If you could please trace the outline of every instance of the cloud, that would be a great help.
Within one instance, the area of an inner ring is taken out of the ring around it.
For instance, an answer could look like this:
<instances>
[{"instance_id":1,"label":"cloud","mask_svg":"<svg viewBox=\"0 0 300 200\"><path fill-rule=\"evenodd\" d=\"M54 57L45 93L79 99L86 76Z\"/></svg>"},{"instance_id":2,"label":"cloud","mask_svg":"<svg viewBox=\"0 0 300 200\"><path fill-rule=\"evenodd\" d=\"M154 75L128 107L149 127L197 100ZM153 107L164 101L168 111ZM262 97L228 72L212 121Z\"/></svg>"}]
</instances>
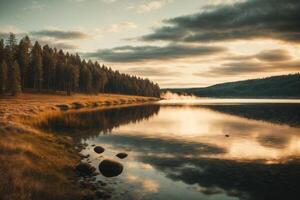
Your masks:
<instances>
[{"instance_id":1,"label":"cloud","mask_svg":"<svg viewBox=\"0 0 300 200\"><path fill-rule=\"evenodd\" d=\"M220 66L216 67L212 67L207 71L203 72L195 73L192 75L201 76L209 76L213 77L224 76L247 75L251 74L251 73L255 74L269 72L295 72L300 71L300 60L290 60L292 61L280 62L267 62L249 61L245 61L231 62L223 64Z\"/></svg>"},{"instance_id":2,"label":"cloud","mask_svg":"<svg viewBox=\"0 0 300 200\"><path fill-rule=\"evenodd\" d=\"M17 33L21 33L25 32L23 31L18 28L14 26L1 26L0 28L0 32L4 32L7 33L11 32L17 34Z\"/></svg>"},{"instance_id":3,"label":"cloud","mask_svg":"<svg viewBox=\"0 0 300 200\"><path fill-rule=\"evenodd\" d=\"M85 2L90 0L69 0L67 1L79 3ZM99 0L105 3L113 3L117 1L118 0Z\"/></svg>"},{"instance_id":4,"label":"cloud","mask_svg":"<svg viewBox=\"0 0 300 200\"><path fill-rule=\"evenodd\" d=\"M102 2L107 3L113 3L117 1L118 0L102 0Z\"/></svg>"},{"instance_id":5,"label":"cloud","mask_svg":"<svg viewBox=\"0 0 300 200\"><path fill-rule=\"evenodd\" d=\"M172 0L151 0L153 1L149 1L143 4L131 6L127 8L130 9L134 10L138 13L145 13L160 9L170 3L174 1Z\"/></svg>"},{"instance_id":6,"label":"cloud","mask_svg":"<svg viewBox=\"0 0 300 200\"><path fill-rule=\"evenodd\" d=\"M124 30L127 30L134 29L138 28L138 25L133 22L127 21L122 22L117 24L114 24L104 29L104 31L109 32L113 32L115 33L120 32Z\"/></svg>"},{"instance_id":7,"label":"cloud","mask_svg":"<svg viewBox=\"0 0 300 200\"><path fill-rule=\"evenodd\" d=\"M85 53L85 56L88 57L110 62L136 62L149 61L164 60L168 59L169 60L194 56L207 56L215 54L226 51L226 49L222 47L214 46L203 46L197 47L185 45L169 45L164 47L154 46L123 46L117 47L110 49L101 49L95 52Z\"/></svg>"},{"instance_id":8,"label":"cloud","mask_svg":"<svg viewBox=\"0 0 300 200\"><path fill-rule=\"evenodd\" d=\"M182 16L170 19L164 21L165 26L155 29L153 33L141 37L140 39L146 41L164 40L169 41L200 42L210 42L252 39L263 38L276 39L291 42L300 42L300 2L297 0L288 0L284 1L272 0L247 0L247 1L226 5L220 5L214 6L207 11L202 11L198 13L190 15Z\"/></svg>"},{"instance_id":9,"label":"cloud","mask_svg":"<svg viewBox=\"0 0 300 200\"><path fill-rule=\"evenodd\" d=\"M89 0L67 0L70 2L74 2L79 3L84 2Z\"/></svg>"},{"instance_id":10,"label":"cloud","mask_svg":"<svg viewBox=\"0 0 300 200\"><path fill-rule=\"evenodd\" d=\"M22 30L14 26L1 26L0 29L0 39L4 39L8 38L8 37L10 33L14 33L15 34L17 38L23 37L26 33Z\"/></svg>"},{"instance_id":11,"label":"cloud","mask_svg":"<svg viewBox=\"0 0 300 200\"><path fill-rule=\"evenodd\" d=\"M261 64L257 62L247 61L242 61L240 62L235 62L224 64L219 67L213 67L208 70L210 71L205 72L195 73L192 75L201 76L217 76L221 75L230 76L245 74L251 73L262 72L266 70L264 66L264 65Z\"/></svg>"},{"instance_id":12,"label":"cloud","mask_svg":"<svg viewBox=\"0 0 300 200\"><path fill-rule=\"evenodd\" d=\"M46 5L36 1L32 1L30 5L26 7L22 8L25 10L30 11L41 11L45 9L46 7Z\"/></svg>"},{"instance_id":13,"label":"cloud","mask_svg":"<svg viewBox=\"0 0 300 200\"><path fill-rule=\"evenodd\" d=\"M267 49L269 50L264 50L259 52L259 53L251 55L235 55L224 58L227 60L240 61L249 61L255 59L264 62L280 62L287 61L293 59L293 58L287 50L281 49Z\"/></svg>"},{"instance_id":14,"label":"cloud","mask_svg":"<svg viewBox=\"0 0 300 200\"><path fill-rule=\"evenodd\" d=\"M207 0L205 5L200 8L205 9L211 9L216 7L219 6L228 4L231 5L235 3L241 2L245 2L245 0Z\"/></svg>"},{"instance_id":15,"label":"cloud","mask_svg":"<svg viewBox=\"0 0 300 200\"><path fill-rule=\"evenodd\" d=\"M77 48L77 46L72 44L61 42L57 42L59 43L53 43L49 45L52 46L58 49L64 49L73 50Z\"/></svg>"},{"instance_id":16,"label":"cloud","mask_svg":"<svg viewBox=\"0 0 300 200\"><path fill-rule=\"evenodd\" d=\"M300 70L300 64L299 60L295 60L289 53L287 50L281 49L267 49L269 50L264 50L256 54L250 55L237 55L231 56L224 58L225 61L229 61L231 62L224 63L217 67L211 67L207 72L202 72L194 73L194 75L199 76L215 76L224 75L224 76L243 75L253 73L270 72L283 70L288 71L295 71Z\"/></svg>"},{"instance_id":17,"label":"cloud","mask_svg":"<svg viewBox=\"0 0 300 200\"><path fill-rule=\"evenodd\" d=\"M34 41L38 41L42 46L47 45L53 48L68 50L73 50L77 49L77 46L68 42L58 41L51 39L36 38L32 37L34 38L31 38L32 44Z\"/></svg>"},{"instance_id":18,"label":"cloud","mask_svg":"<svg viewBox=\"0 0 300 200\"><path fill-rule=\"evenodd\" d=\"M60 49L73 50L77 48L77 46L68 42L62 40L67 40L68 36L67 38L68 32L70 36L79 37L80 37L80 34L76 35L78 33L74 33L66 31L57 31L49 33L46 37L46 35L47 31L27 32L24 31L14 26L3 26L5 27L0 27L0 39L7 39L10 33L14 33L16 35L17 39L18 40L19 40L26 35L30 35L29 36L32 42L37 41L42 45L46 45L47 44L52 47L55 48L53 47ZM62 33L61 34L61 35L58 34Z\"/></svg>"},{"instance_id":19,"label":"cloud","mask_svg":"<svg viewBox=\"0 0 300 200\"><path fill-rule=\"evenodd\" d=\"M83 32L79 31L72 31L56 30L44 29L46 30L34 31L30 33L30 34L37 37L48 37L57 39L68 40L84 39L89 38L89 35Z\"/></svg>"},{"instance_id":20,"label":"cloud","mask_svg":"<svg viewBox=\"0 0 300 200\"><path fill-rule=\"evenodd\" d=\"M255 57L260 60L265 61L272 62L283 61L290 60L292 58L286 50L279 49L275 49L273 50L269 50L263 51L256 55Z\"/></svg>"},{"instance_id":21,"label":"cloud","mask_svg":"<svg viewBox=\"0 0 300 200\"><path fill-rule=\"evenodd\" d=\"M151 67L134 67L129 69L125 71L130 74L134 74L140 76L179 76L183 73L179 72L173 71L165 67L159 67L155 68Z\"/></svg>"}]
</instances>

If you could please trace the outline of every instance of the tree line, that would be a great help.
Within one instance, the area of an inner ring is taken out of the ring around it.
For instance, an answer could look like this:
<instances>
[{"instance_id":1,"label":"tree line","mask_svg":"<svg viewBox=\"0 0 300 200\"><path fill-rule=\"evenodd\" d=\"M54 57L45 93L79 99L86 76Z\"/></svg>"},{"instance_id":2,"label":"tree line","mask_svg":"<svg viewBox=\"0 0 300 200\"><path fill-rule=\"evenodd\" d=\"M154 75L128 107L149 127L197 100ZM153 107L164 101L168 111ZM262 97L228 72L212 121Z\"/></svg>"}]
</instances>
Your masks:
<instances>
[{"instance_id":1,"label":"tree line","mask_svg":"<svg viewBox=\"0 0 300 200\"><path fill-rule=\"evenodd\" d=\"M64 91L69 95L74 92L93 94L102 93L116 93L132 95L160 97L160 89L157 83L156 85L148 79L144 79L115 71L108 67L92 61L83 59L77 54L71 54L60 49L52 48L47 45L41 46L37 40L32 46L30 38L26 36L20 40L18 44L16 37L13 33L11 33L6 41L0 39L0 94L8 93L15 95L27 90L33 90L38 92L45 91Z\"/></svg>"}]
</instances>

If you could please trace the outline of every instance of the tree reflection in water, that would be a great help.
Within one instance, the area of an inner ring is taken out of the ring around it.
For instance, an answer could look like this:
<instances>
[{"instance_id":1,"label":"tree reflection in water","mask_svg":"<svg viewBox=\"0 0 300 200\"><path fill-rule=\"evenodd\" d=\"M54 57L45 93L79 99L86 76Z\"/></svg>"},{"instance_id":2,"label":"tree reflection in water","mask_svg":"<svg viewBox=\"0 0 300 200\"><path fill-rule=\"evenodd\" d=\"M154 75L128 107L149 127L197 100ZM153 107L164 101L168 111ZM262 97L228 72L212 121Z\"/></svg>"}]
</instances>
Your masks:
<instances>
[{"instance_id":1,"label":"tree reflection in water","mask_svg":"<svg viewBox=\"0 0 300 200\"><path fill-rule=\"evenodd\" d=\"M37 126L42 127L40 128L51 130L57 132L62 132L75 135L79 137L86 138L99 135L99 133L104 133L102 134L110 133L112 129L130 123L137 123L143 120L146 120L155 115L159 112L160 106L158 105L142 105L138 106L132 106L120 108L116 108L100 110L91 110L81 111L69 112L48 117L41 121L37 122Z\"/></svg>"}]
</instances>

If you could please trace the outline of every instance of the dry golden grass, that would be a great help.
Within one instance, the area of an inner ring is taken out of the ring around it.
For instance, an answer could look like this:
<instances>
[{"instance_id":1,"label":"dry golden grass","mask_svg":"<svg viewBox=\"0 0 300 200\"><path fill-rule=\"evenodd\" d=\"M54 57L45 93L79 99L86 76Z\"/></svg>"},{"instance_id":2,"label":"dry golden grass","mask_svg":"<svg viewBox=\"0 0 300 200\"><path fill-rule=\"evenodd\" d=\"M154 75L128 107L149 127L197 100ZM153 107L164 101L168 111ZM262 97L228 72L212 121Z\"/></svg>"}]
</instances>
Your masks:
<instances>
[{"instance_id":1,"label":"dry golden grass","mask_svg":"<svg viewBox=\"0 0 300 200\"><path fill-rule=\"evenodd\" d=\"M46 133L31 126L30 120L42 118L59 113L61 106L69 108L93 107L100 106L103 108L110 106L123 105L156 100L152 98L107 94L103 95L81 95L77 94L72 96L37 94L24 94L18 97L0 97L0 139L0 200L56 200L81 199L91 192L87 190L80 189L76 181L76 174L74 168L80 160L80 156L75 149L75 145L73 139L69 137Z\"/></svg>"},{"instance_id":2,"label":"dry golden grass","mask_svg":"<svg viewBox=\"0 0 300 200\"><path fill-rule=\"evenodd\" d=\"M61 95L43 94L27 93L21 95L17 97L9 97L11 96L0 97L0 121L14 121L18 118L23 117L31 117L42 112L52 110L57 110L61 107L67 107L68 109L82 107L95 107L103 105L114 105L127 104L157 100L156 98L123 95L107 94L91 95L75 94L71 96Z\"/></svg>"},{"instance_id":3,"label":"dry golden grass","mask_svg":"<svg viewBox=\"0 0 300 200\"><path fill-rule=\"evenodd\" d=\"M23 128L21 131L16 131L16 127L7 126L4 131L2 130L0 134L1 139L0 144L0 160L1 164L0 169L1 174L0 179L0 193L1 199L7 200L22 199L26 200L33 199L74 199L82 196L84 191L78 193L77 185L72 183L76 178L73 173L74 166L79 160L77 153L72 147L68 148L68 144L72 146L72 141L70 138L56 137L50 134L40 133L30 129L26 132Z\"/></svg>"}]
</instances>

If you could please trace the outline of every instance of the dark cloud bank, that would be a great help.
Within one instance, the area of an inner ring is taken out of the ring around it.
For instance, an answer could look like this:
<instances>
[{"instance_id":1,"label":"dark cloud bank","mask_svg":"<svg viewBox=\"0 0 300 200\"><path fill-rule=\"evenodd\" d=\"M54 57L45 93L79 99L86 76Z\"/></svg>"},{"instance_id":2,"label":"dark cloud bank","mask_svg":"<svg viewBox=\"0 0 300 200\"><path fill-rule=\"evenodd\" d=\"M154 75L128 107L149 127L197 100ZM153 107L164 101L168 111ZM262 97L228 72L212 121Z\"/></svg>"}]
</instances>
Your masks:
<instances>
[{"instance_id":1,"label":"dark cloud bank","mask_svg":"<svg viewBox=\"0 0 300 200\"><path fill-rule=\"evenodd\" d=\"M262 73L266 72L291 71L300 71L300 59L294 59L286 50L280 49L274 49L272 50L265 50L258 53L254 55L244 56L236 56L228 57L227 60L228 61L220 66L210 68L209 71L204 72L194 73L194 75L199 76L218 76L223 75L227 76L238 75L243 75L247 74L260 72Z\"/></svg>"},{"instance_id":2,"label":"dark cloud bank","mask_svg":"<svg viewBox=\"0 0 300 200\"><path fill-rule=\"evenodd\" d=\"M152 67L132 67L125 71L128 73L132 73L143 76L177 76L177 77L181 75L181 72L172 71L165 67L154 68Z\"/></svg>"},{"instance_id":3,"label":"dark cloud bank","mask_svg":"<svg viewBox=\"0 0 300 200\"><path fill-rule=\"evenodd\" d=\"M101 49L95 52L87 53L84 55L88 57L99 59L110 62L135 62L150 61L181 58L192 56L203 56L212 55L217 53L224 52L226 49L222 47L212 46L205 46L197 47L185 45L169 45L164 47L154 46L123 46L110 49Z\"/></svg>"},{"instance_id":4,"label":"dark cloud bank","mask_svg":"<svg viewBox=\"0 0 300 200\"><path fill-rule=\"evenodd\" d=\"M167 41L200 42L211 42L231 40L244 39L269 38L292 42L300 42L300 0L287 0L283 1L277 0L249 0L244 2L228 5L216 6L209 10L198 13L165 20L166 25L154 30L154 33L141 37L141 40L150 41L162 40Z\"/></svg>"},{"instance_id":5,"label":"dark cloud bank","mask_svg":"<svg viewBox=\"0 0 300 200\"><path fill-rule=\"evenodd\" d=\"M85 33L80 31L72 31L54 30L42 30L38 31L34 31L30 33L31 35L39 37L49 37L57 39L69 40L84 39L89 37L90 36Z\"/></svg>"},{"instance_id":6,"label":"dark cloud bank","mask_svg":"<svg viewBox=\"0 0 300 200\"><path fill-rule=\"evenodd\" d=\"M276 39L291 42L300 42L300 0L288 0L284 1L272 0L249 0L229 5L214 6L197 13L165 20L165 26L155 29L153 33L138 38L144 41L168 41L172 43L181 42L181 45L171 45L162 47L156 46L123 46L110 49L101 49L95 52L87 53L84 55L87 57L99 59L110 62L136 62L191 57L216 54L225 50L221 47L214 47L210 46L198 47L194 47L187 45L182 45L182 43L198 42L202 43L207 42L211 42L265 38ZM291 58L287 51L276 49L274 50L262 52L256 55L237 57L236 61L240 59L241 61L237 63L233 63L223 66L225 71L241 71L242 73L252 71L260 71L262 62L272 62L289 61ZM259 64L252 62L252 58L261 62Z\"/></svg>"}]
</instances>

